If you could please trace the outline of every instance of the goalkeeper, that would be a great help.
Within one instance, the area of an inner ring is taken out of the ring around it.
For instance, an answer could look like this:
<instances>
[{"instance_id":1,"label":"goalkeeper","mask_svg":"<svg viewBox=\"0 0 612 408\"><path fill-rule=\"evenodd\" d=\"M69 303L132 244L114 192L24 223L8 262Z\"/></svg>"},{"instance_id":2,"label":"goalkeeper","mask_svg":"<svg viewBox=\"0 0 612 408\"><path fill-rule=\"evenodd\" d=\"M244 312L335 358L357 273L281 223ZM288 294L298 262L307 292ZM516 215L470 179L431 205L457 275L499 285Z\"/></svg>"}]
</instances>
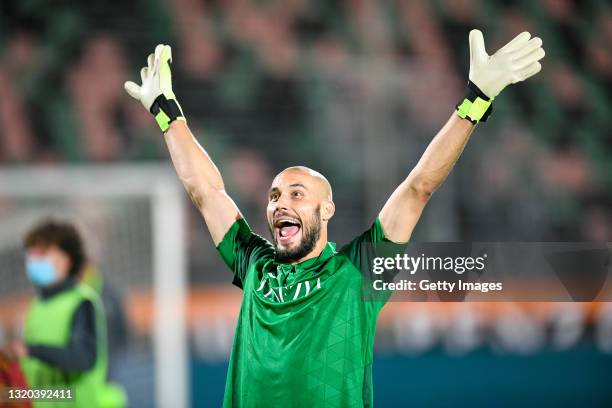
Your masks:
<instances>
[{"instance_id":1,"label":"goalkeeper","mask_svg":"<svg viewBox=\"0 0 612 408\"><path fill-rule=\"evenodd\" d=\"M126 91L152 113L163 132L175 168L188 193L202 215L220 255L234 274L233 282L243 290L243 298L231 355L225 392L224 407L292 406L321 407L373 406L371 368L377 316L384 302L365 302L362 297L362 270L369 268L368 254L362 252L362 244L397 243L405 246L432 193L442 184L460 155L477 123L490 117L493 99L508 85L525 80L541 70L540 60L544 55L541 40L524 31L494 54L486 54L482 32L473 29L469 35L470 53L470 71L466 93L447 122L433 139L416 166L392 194L369 229L339 250L328 239L328 224L335 211L331 187L325 177L313 170L300 166L287 168L274 178L268 193L267 219L273 243L253 233L240 211L226 192L222 177L214 163L192 134L171 86L171 48L166 45L158 45L141 72L142 86L129 81L125 85Z\"/></svg>"}]
</instances>

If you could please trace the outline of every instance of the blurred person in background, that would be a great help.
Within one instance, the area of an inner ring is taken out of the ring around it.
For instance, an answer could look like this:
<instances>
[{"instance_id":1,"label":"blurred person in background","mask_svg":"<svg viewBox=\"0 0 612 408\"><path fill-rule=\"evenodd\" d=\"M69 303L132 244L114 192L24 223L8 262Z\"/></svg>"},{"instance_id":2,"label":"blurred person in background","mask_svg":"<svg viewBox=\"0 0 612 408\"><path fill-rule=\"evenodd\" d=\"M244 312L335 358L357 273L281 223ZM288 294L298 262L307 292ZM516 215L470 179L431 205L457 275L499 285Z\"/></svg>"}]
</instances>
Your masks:
<instances>
[{"instance_id":1,"label":"blurred person in background","mask_svg":"<svg viewBox=\"0 0 612 408\"><path fill-rule=\"evenodd\" d=\"M525 80L541 70L540 59L544 57L541 40L524 31L491 56L486 53L482 32L473 29L470 33L470 68L467 92L446 124L433 139L415 168L390 196L370 229L336 252L336 245L327 241L327 226L335 211L331 186L322 174L303 166L289 167L275 177L268 192L267 220L273 243L254 233L233 200L226 193L223 179L215 164L187 127L185 117L172 89L170 63L172 58L170 46L159 44L141 71L142 86L126 81L125 90L152 113L164 135L175 168L189 195L202 214L219 254L234 273L233 283L243 289L243 298L227 377L224 406L296 406L330 407L351 405L373 406L372 366L374 337L378 315L390 293L386 291L377 299L364 300L363 291L374 256L385 247L393 252L404 250L431 195L443 183L461 154L476 124L487 119L491 112L493 99L508 85ZM277 152L277 143L268 148Z\"/></svg>"},{"instance_id":2,"label":"blurred person in background","mask_svg":"<svg viewBox=\"0 0 612 408\"><path fill-rule=\"evenodd\" d=\"M74 394L75 400L56 403L44 402L43 407L61 407L65 406L89 408L104 407L123 407L126 402L122 390L116 386L106 383L108 362L106 324L104 310L99 297L92 288L79 282L79 274L87 259L84 247L79 233L72 224L49 219L33 227L26 235L24 242L26 253L26 274L37 290L37 295L28 308L25 324L24 342L14 340L5 348L4 353L19 360L30 389L69 388Z\"/></svg>"},{"instance_id":3,"label":"blurred person in background","mask_svg":"<svg viewBox=\"0 0 612 408\"><path fill-rule=\"evenodd\" d=\"M91 287L100 298L104 309L107 330L108 360L108 378L113 381L116 377L115 368L115 363L121 358L126 350L128 343L128 326L121 294L104 276L95 263L88 261L82 269L79 275L80 282Z\"/></svg>"}]
</instances>

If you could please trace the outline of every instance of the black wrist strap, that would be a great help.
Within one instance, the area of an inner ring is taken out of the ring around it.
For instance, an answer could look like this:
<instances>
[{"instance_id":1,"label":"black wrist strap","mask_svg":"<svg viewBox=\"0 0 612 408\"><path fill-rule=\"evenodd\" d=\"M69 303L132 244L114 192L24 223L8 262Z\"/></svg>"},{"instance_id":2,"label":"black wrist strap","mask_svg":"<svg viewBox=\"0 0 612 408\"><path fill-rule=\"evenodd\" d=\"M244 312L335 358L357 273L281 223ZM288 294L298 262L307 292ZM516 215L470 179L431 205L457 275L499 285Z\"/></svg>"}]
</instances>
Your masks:
<instances>
[{"instance_id":1,"label":"black wrist strap","mask_svg":"<svg viewBox=\"0 0 612 408\"><path fill-rule=\"evenodd\" d=\"M488 97L472 82L468 81L466 92L464 96L456 106L456 113L462 118L469 120L473 123L485 122L492 112L492 100Z\"/></svg>"},{"instance_id":2,"label":"black wrist strap","mask_svg":"<svg viewBox=\"0 0 612 408\"><path fill-rule=\"evenodd\" d=\"M171 122L179 118L185 118L180 107L175 99L168 99L161 93L155 100L151 106L150 111L155 117L155 119L163 132L167 130Z\"/></svg>"}]
</instances>

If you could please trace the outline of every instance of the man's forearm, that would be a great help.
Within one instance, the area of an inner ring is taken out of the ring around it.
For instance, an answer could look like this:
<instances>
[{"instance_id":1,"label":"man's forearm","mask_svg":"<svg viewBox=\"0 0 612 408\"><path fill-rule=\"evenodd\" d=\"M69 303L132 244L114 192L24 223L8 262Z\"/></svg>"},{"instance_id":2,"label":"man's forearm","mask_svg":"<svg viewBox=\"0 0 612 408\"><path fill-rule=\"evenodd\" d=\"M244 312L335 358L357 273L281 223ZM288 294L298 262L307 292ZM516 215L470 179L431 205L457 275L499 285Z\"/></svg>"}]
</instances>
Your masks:
<instances>
[{"instance_id":1,"label":"man's forearm","mask_svg":"<svg viewBox=\"0 0 612 408\"><path fill-rule=\"evenodd\" d=\"M443 183L461 154L471 134L475 127L469 120L462 119L453 113L451 117L440 131L436 135L431 142L422 156L418 163L408 176L405 182L408 188L414 192L427 198Z\"/></svg>"},{"instance_id":2,"label":"man's forearm","mask_svg":"<svg viewBox=\"0 0 612 408\"><path fill-rule=\"evenodd\" d=\"M174 166L181 181L184 185L190 196L198 208L201 208L207 196L212 191L220 191L224 190L224 185L222 177L219 171L207 153L197 141L184 121L178 120L171 123L169 128L165 134L165 140L169 150Z\"/></svg>"},{"instance_id":3,"label":"man's forearm","mask_svg":"<svg viewBox=\"0 0 612 408\"><path fill-rule=\"evenodd\" d=\"M424 207L432 194L443 182L449 174L458 158L461 154L475 126L468 120L462 119L454 113L451 117L430 143L417 165L393 193L379 214L379 218L387 238L395 242L405 242L409 240L413 230L420 217Z\"/></svg>"},{"instance_id":4,"label":"man's forearm","mask_svg":"<svg viewBox=\"0 0 612 408\"><path fill-rule=\"evenodd\" d=\"M236 205L226 192L221 174L207 153L196 140L184 121L176 120L171 123L164 136L174 165L179 177L186 189L191 199L203 216L215 245L219 244L231 226L241 215Z\"/></svg>"}]
</instances>

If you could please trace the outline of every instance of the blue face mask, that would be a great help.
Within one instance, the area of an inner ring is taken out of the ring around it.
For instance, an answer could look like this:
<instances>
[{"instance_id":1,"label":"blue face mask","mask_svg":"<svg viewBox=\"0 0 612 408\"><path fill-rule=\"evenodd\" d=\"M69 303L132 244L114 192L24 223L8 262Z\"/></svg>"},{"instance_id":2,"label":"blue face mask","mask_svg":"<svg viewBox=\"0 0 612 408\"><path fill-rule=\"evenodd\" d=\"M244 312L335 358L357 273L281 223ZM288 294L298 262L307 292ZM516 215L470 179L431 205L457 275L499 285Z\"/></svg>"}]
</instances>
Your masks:
<instances>
[{"instance_id":1,"label":"blue face mask","mask_svg":"<svg viewBox=\"0 0 612 408\"><path fill-rule=\"evenodd\" d=\"M49 258L37 257L28 257L26 260L26 273L31 282L35 285L41 287L48 286L54 282L56 278L56 272L53 264Z\"/></svg>"}]
</instances>

